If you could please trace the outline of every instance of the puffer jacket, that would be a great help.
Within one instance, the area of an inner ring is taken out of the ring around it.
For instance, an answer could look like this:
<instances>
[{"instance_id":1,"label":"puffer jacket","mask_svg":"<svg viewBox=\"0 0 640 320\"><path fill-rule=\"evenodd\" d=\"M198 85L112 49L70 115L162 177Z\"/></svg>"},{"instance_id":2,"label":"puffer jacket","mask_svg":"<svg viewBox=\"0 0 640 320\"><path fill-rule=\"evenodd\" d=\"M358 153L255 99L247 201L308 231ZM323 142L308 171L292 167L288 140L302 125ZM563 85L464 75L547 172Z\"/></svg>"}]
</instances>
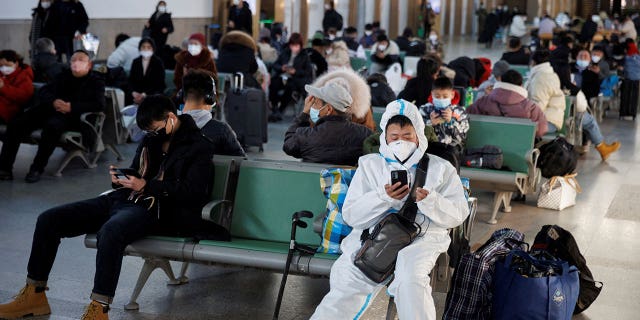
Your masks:
<instances>
[{"instance_id":1,"label":"puffer jacket","mask_svg":"<svg viewBox=\"0 0 640 320\"><path fill-rule=\"evenodd\" d=\"M361 125L352 122L346 117L333 115L320 118L312 128L311 124L310 117L307 113L301 113L289 128L286 133L283 147L283 151L287 154L296 158L300 158L305 162L322 163L355 166L358 162L358 158L363 155L363 146L364 140L372 134L372 131Z\"/></svg>"},{"instance_id":2,"label":"puffer jacket","mask_svg":"<svg viewBox=\"0 0 640 320\"><path fill-rule=\"evenodd\" d=\"M530 75L529 79L525 85L526 90L528 91L529 99L539 106L548 121L555 125L559 129L563 128L564 118L564 112L566 107L566 103L563 91L561 89L560 80L558 76L554 71L549 61L535 66L530 71Z\"/></svg>"},{"instance_id":3,"label":"puffer jacket","mask_svg":"<svg viewBox=\"0 0 640 320\"><path fill-rule=\"evenodd\" d=\"M349 49L344 41L337 41L333 42L331 46L332 50L331 54L327 56L326 60L328 65L328 70L332 71L343 68L351 69L351 66L349 54Z\"/></svg>"},{"instance_id":4,"label":"puffer jacket","mask_svg":"<svg viewBox=\"0 0 640 320\"><path fill-rule=\"evenodd\" d=\"M33 71L27 64L22 66L17 66L15 71L9 75L0 77L4 83L3 87L0 90L0 119L9 122L25 105L31 98L34 92L33 81Z\"/></svg>"},{"instance_id":5,"label":"puffer jacket","mask_svg":"<svg viewBox=\"0 0 640 320\"><path fill-rule=\"evenodd\" d=\"M255 55L258 49L254 40L246 33L242 31L230 31L220 39L218 58L216 64L218 72L231 73L241 72L244 76L244 85L249 87L261 89L259 82L253 77L258 69L257 61Z\"/></svg>"},{"instance_id":6,"label":"puffer jacket","mask_svg":"<svg viewBox=\"0 0 640 320\"><path fill-rule=\"evenodd\" d=\"M342 70L338 70L324 74L315 80L312 85L316 87L321 87L330 82L336 81L340 81L342 85L346 86L351 94L353 101L349 109L352 116L352 122L353 122L363 125L373 131L376 131L376 127L371 106L371 93L366 81L354 71L350 69L344 69Z\"/></svg>"},{"instance_id":7,"label":"puffer jacket","mask_svg":"<svg viewBox=\"0 0 640 320\"><path fill-rule=\"evenodd\" d=\"M546 117L540 108L532 101L527 99L528 93L523 87L503 82L497 82L492 92L488 95L484 96L478 100L466 110L470 114L477 114L495 116L500 116L518 118L527 118L537 123L536 137L541 137L547 132L548 128Z\"/></svg>"}]
</instances>

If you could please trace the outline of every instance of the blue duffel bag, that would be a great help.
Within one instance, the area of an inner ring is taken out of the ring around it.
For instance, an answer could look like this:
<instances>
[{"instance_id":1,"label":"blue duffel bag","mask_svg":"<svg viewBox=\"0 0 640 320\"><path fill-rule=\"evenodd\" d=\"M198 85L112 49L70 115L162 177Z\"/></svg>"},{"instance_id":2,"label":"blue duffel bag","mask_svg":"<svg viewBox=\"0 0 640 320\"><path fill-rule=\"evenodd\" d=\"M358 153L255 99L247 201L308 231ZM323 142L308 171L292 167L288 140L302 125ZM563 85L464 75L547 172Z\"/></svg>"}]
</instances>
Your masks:
<instances>
[{"instance_id":1,"label":"blue duffel bag","mask_svg":"<svg viewBox=\"0 0 640 320\"><path fill-rule=\"evenodd\" d=\"M519 249L514 249L509 252L503 261L497 262L495 267L493 303L492 307L493 319L502 320L570 320L579 294L579 272L575 266L571 266L565 261L558 260L548 255L539 254L533 255Z\"/></svg>"}]
</instances>

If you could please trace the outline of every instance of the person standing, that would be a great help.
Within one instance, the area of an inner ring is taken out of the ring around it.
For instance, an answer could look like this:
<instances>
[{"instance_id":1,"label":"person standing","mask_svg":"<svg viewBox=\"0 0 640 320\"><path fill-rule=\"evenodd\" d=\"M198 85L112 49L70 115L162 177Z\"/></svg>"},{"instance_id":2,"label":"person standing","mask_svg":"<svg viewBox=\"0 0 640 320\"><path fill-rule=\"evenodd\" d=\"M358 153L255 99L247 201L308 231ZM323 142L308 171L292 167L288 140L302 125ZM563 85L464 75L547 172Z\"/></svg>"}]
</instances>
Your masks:
<instances>
[{"instance_id":1,"label":"person standing","mask_svg":"<svg viewBox=\"0 0 640 320\"><path fill-rule=\"evenodd\" d=\"M229 8L228 19L228 27L227 31L237 30L245 32L252 36L252 13L248 3L246 1L238 0L233 0L233 5Z\"/></svg>"},{"instance_id":2,"label":"person standing","mask_svg":"<svg viewBox=\"0 0 640 320\"><path fill-rule=\"evenodd\" d=\"M326 35L330 29L339 30L343 30L343 17L335 9L334 1L328 1L330 2L325 4L325 11L322 24L324 32Z\"/></svg>"},{"instance_id":3,"label":"person standing","mask_svg":"<svg viewBox=\"0 0 640 320\"><path fill-rule=\"evenodd\" d=\"M36 53L35 50L37 40L44 36L45 28L47 24L49 17L50 13L50 9L52 2L51 0L40 0L37 7L33 9L32 16L32 22L29 36L30 48L29 56L32 60Z\"/></svg>"},{"instance_id":4,"label":"person standing","mask_svg":"<svg viewBox=\"0 0 640 320\"><path fill-rule=\"evenodd\" d=\"M488 13L485 7L483 2L480 2L480 6L479 7L476 11L478 26L478 35L482 35L484 31L486 20Z\"/></svg>"},{"instance_id":5,"label":"person standing","mask_svg":"<svg viewBox=\"0 0 640 320\"><path fill-rule=\"evenodd\" d=\"M153 39L156 47L159 51L165 46L169 34L174 32L174 28L171 16L171 13L167 13L167 5L165 1L159 1L156 7L156 10L149 19L145 25L145 27L148 32L148 36Z\"/></svg>"},{"instance_id":6,"label":"person standing","mask_svg":"<svg viewBox=\"0 0 640 320\"><path fill-rule=\"evenodd\" d=\"M59 62L64 54L66 61L69 61L73 52L73 39L79 39L84 34L86 34L89 23L87 14L84 7L80 1L76 0L63 0L53 2L46 26L46 30L43 35L53 40L55 44Z\"/></svg>"}]
</instances>

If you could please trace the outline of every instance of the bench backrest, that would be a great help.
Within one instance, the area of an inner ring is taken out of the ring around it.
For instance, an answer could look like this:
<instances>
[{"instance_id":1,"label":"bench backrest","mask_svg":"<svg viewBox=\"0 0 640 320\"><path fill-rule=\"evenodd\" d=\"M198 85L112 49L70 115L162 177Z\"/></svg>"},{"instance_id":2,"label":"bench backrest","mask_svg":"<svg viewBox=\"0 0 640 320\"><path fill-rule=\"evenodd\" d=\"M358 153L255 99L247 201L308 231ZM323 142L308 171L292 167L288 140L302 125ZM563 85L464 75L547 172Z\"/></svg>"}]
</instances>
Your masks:
<instances>
[{"instance_id":1,"label":"bench backrest","mask_svg":"<svg viewBox=\"0 0 640 320\"><path fill-rule=\"evenodd\" d=\"M373 118L376 125L376 131L381 131L380 127L380 123L382 116L384 113L386 109L385 107L372 107L373 114Z\"/></svg>"},{"instance_id":2,"label":"bench backrest","mask_svg":"<svg viewBox=\"0 0 640 320\"><path fill-rule=\"evenodd\" d=\"M528 76L528 74L530 71L530 67L526 65L510 65L510 67L509 68L518 72L522 75L523 78Z\"/></svg>"},{"instance_id":3,"label":"bench backrest","mask_svg":"<svg viewBox=\"0 0 640 320\"><path fill-rule=\"evenodd\" d=\"M536 124L529 119L501 117L478 115L470 115L469 128L466 143L467 148L481 147L485 145L494 145L499 147L503 150L504 166L505 166L516 172L528 173L528 166L526 158L528 152L533 149L536 129Z\"/></svg>"},{"instance_id":4,"label":"bench backrest","mask_svg":"<svg viewBox=\"0 0 640 320\"><path fill-rule=\"evenodd\" d=\"M241 163L236 195L234 200L233 215L231 226L231 233L233 237L249 239L274 241L279 242L289 242L291 229L291 218L294 212L305 210L311 211L316 217L325 213L327 200L320 189L320 172L326 165L310 164L294 162L260 161L246 160ZM307 228L298 230L297 240L301 243L317 246L320 242L320 236L313 231L313 227L310 222Z\"/></svg>"},{"instance_id":5,"label":"bench backrest","mask_svg":"<svg viewBox=\"0 0 640 320\"><path fill-rule=\"evenodd\" d=\"M177 91L176 87L174 83L174 79L175 73L174 75L174 70L165 70L165 79L164 77L165 83L165 95L170 96L171 96Z\"/></svg>"}]
</instances>

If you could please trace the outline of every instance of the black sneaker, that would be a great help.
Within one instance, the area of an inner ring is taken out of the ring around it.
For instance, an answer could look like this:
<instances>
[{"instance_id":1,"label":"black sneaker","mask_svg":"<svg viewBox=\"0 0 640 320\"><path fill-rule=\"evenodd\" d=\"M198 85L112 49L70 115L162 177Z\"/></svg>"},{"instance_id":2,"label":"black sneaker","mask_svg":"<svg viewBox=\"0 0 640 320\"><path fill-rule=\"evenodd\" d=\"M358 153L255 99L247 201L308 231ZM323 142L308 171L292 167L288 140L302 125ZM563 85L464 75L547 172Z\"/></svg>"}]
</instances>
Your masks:
<instances>
[{"instance_id":1,"label":"black sneaker","mask_svg":"<svg viewBox=\"0 0 640 320\"><path fill-rule=\"evenodd\" d=\"M25 180L28 183L33 183L37 182L41 179L42 171L30 170L28 174L26 175Z\"/></svg>"},{"instance_id":2,"label":"black sneaker","mask_svg":"<svg viewBox=\"0 0 640 320\"><path fill-rule=\"evenodd\" d=\"M0 181L8 181L13 180L13 176L11 171L8 171L0 170Z\"/></svg>"}]
</instances>

